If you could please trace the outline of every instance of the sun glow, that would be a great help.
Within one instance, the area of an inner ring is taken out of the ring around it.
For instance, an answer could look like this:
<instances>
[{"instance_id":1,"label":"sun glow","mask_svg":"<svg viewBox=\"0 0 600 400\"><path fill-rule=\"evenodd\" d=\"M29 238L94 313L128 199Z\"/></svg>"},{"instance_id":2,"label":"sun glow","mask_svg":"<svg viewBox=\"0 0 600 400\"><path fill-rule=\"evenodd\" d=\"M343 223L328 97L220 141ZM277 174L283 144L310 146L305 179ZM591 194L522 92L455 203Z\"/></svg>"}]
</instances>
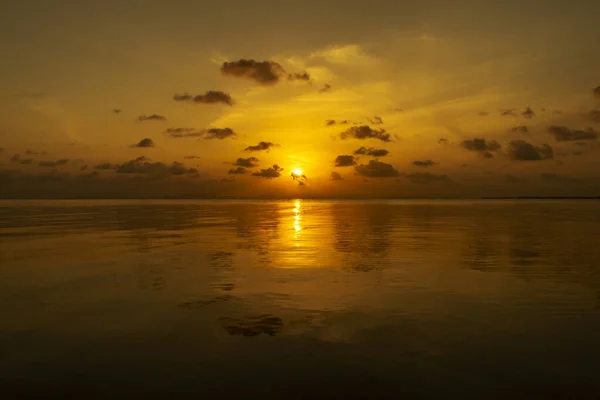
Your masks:
<instances>
[{"instance_id":1,"label":"sun glow","mask_svg":"<svg viewBox=\"0 0 600 400\"><path fill-rule=\"evenodd\" d=\"M302 176L303 174L303 170L300 168L296 168L292 170L292 173L296 175Z\"/></svg>"}]
</instances>

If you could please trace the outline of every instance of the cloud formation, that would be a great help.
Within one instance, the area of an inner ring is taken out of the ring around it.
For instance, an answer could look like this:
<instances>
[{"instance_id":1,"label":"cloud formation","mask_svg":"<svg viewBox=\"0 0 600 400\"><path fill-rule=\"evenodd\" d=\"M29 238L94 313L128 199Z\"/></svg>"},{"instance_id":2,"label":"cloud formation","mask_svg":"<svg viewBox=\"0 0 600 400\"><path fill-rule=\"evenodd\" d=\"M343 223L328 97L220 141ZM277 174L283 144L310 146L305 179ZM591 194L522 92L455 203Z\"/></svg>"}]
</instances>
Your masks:
<instances>
[{"instance_id":1,"label":"cloud formation","mask_svg":"<svg viewBox=\"0 0 600 400\"><path fill-rule=\"evenodd\" d=\"M173 96L173 100L181 102L191 102L199 104L216 104L220 103L225 104L230 106L234 105L234 101L230 95L222 91L210 90L203 94L193 95L188 93L180 94L176 94Z\"/></svg>"},{"instance_id":2,"label":"cloud formation","mask_svg":"<svg viewBox=\"0 0 600 400\"><path fill-rule=\"evenodd\" d=\"M119 114L123 111L120 109L114 109L111 111L115 114Z\"/></svg>"},{"instance_id":3,"label":"cloud formation","mask_svg":"<svg viewBox=\"0 0 600 400\"><path fill-rule=\"evenodd\" d=\"M551 126L547 129L549 133L554 136L555 140L558 142L574 141L587 140L598 140L598 133L593 130L595 129L589 128L586 130L571 129L564 126Z\"/></svg>"},{"instance_id":4,"label":"cloud formation","mask_svg":"<svg viewBox=\"0 0 600 400\"><path fill-rule=\"evenodd\" d=\"M155 145L154 141L150 138L145 138L141 140L138 143L133 145L132 147L147 148L155 147Z\"/></svg>"},{"instance_id":5,"label":"cloud formation","mask_svg":"<svg viewBox=\"0 0 600 400\"><path fill-rule=\"evenodd\" d=\"M356 155L363 155L375 157L383 157L388 155L389 151L385 149L369 148L363 147L358 148L360 149L355 150L353 154Z\"/></svg>"},{"instance_id":6,"label":"cloud formation","mask_svg":"<svg viewBox=\"0 0 600 400\"><path fill-rule=\"evenodd\" d=\"M152 162L147 158L143 156L126 162L117 166L116 171L117 173L126 174L145 174L158 176L179 175L198 175L198 170L194 168L188 168L182 163L174 162L170 165L160 162Z\"/></svg>"},{"instance_id":7,"label":"cloud formation","mask_svg":"<svg viewBox=\"0 0 600 400\"><path fill-rule=\"evenodd\" d=\"M592 90L592 92L595 98L600 99L600 86L597 87Z\"/></svg>"},{"instance_id":8,"label":"cloud formation","mask_svg":"<svg viewBox=\"0 0 600 400\"><path fill-rule=\"evenodd\" d=\"M339 121L333 120L329 119L331 120L326 120L326 126L332 126L337 124L342 125L346 125L351 123L351 121L347 120L343 120Z\"/></svg>"},{"instance_id":9,"label":"cloud formation","mask_svg":"<svg viewBox=\"0 0 600 400\"><path fill-rule=\"evenodd\" d=\"M436 165L437 163L432 160L417 160L412 162L412 165L420 167L428 167Z\"/></svg>"},{"instance_id":10,"label":"cloud formation","mask_svg":"<svg viewBox=\"0 0 600 400\"><path fill-rule=\"evenodd\" d=\"M267 150L271 149L270 148L278 146L277 144L270 142L266 142L262 141L257 144L257 145L245 147L244 151L251 152Z\"/></svg>"},{"instance_id":11,"label":"cloud formation","mask_svg":"<svg viewBox=\"0 0 600 400\"><path fill-rule=\"evenodd\" d=\"M449 140L446 138L439 138L438 140L438 144L441 144L445 145L449 144Z\"/></svg>"},{"instance_id":12,"label":"cloud formation","mask_svg":"<svg viewBox=\"0 0 600 400\"><path fill-rule=\"evenodd\" d=\"M354 156L350 155L338 155L335 160L334 163L335 167L346 167L356 165L356 160Z\"/></svg>"},{"instance_id":13,"label":"cloud formation","mask_svg":"<svg viewBox=\"0 0 600 400\"><path fill-rule=\"evenodd\" d=\"M228 170L228 174L245 174L249 172L248 168L242 167L241 166L236 168Z\"/></svg>"},{"instance_id":14,"label":"cloud formation","mask_svg":"<svg viewBox=\"0 0 600 400\"><path fill-rule=\"evenodd\" d=\"M278 83L280 79L285 73L285 71L279 63L272 61L256 61L252 59L241 59L237 61L224 62L221 67L221 73L224 75L247 78L255 81L263 85L272 85Z\"/></svg>"},{"instance_id":15,"label":"cloud formation","mask_svg":"<svg viewBox=\"0 0 600 400\"><path fill-rule=\"evenodd\" d=\"M372 118L367 118L367 121L372 125L379 125L384 123L381 117L379 116L375 116Z\"/></svg>"},{"instance_id":16,"label":"cloud formation","mask_svg":"<svg viewBox=\"0 0 600 400\"><path fill-rule=\"evenodd\" d=\"M523 125L519 126L516 126L510 129L510 132L515 133L524 134L528 134L529 132L529 130L527 126Z\"/></svg>"},{"instance_id":17,"label":"cloud formation","mask_svg":"<svg viewBox=\"0 0 600 400\"><path fill-rule=\"evenodd\" d=\"M47 161L40 161L37 166L44 167L54 167L63 166L69 163L71 159L59 159L61 160Z\"/></svg>"},{"instance_id":18,"label":"cloud formation","mask_svg":"<svg viewBox=\"0 0 600 400\"><path fill-rule=\"evenodd\" d=\"M164 116L156 114L151 114L153 115L142 115L138 117L138 121L142 122L145 121L165 121L168 119Z\"/></svg>"},{"instance_id":19,"label":"cloud formation","mask_svg":"<svg viewBox=\"0 0 600 400\"><path fill-rule=\"evenodd\" d=\"M99 170L111 170L116 169L120 166L117 164L112 164L108 162L105 162L94 166L94 169Z\"/></svg>"},{"instance_id":20,"label":"cloud formation","mask_svg":"<svg viewBox=\"0 0 600 400\"><path fill-rule=\"evenodd\" d=\"M342 180L343 180L343 178L341 174L335 171L332 171L331 174L331 180L337 181Z\"/></svg>"},{"instance_id":21,"label":"cloud formation","mask_svg":"<svg viewBox=\"0 0 600 400\"><path fill-rule=\"evenodd\" d=\"M385 131L385 129L376 130L367 125L361 126L355 126L351 127L345 131L340 134L341 139L345 140L351 138L362 140L369 139L375 139L380 140L384 142L391 142L390 134Z\"/></svg>"},{"instance_id":22,"label":"cloud formation","mask_svg":"<svg viewBox=\"0 0 600 400\"><path fill-rule=\"evenodd\" d=\"M197 137L204 135L205 131L199 131L193 128L183 128L179 127L181 128L169 128L163 132L173 138Z\"/></svg>"},{"instance_id":23,"label":"cloud formation","mask_svg":"<svg viewBox=\"0 0 600 400\"><path fill-rule=\"evenodd\" d=\"M271 179L280 177L283 170L284 169L280 167L276 164L275 164L271 167L266 169L262 169L258 172L253 173L252 175L255 176L262 177L267 179Z\"/></svg>"},{"instance_id":24,"label":"cloud formation","mask_svg":"<svg viewBox=\"0 0 600 400\"><path fill-rule=\"evenodd\" d=\"M526 109L521 112L521 115L526 118L529 119L533 118L536 114L535 113L531 108L532 107L527 107Z\"/></svg>"},{"instance_id":25,"label":"cloud formation","mask_svg":"<svg viewBox=\"0 0 600 400\"><path fill-rule=\"evenodd\" d=\"M553 149L550 145L546 144L539 146L535 146L523 140L514 140L509 142L508 151L508 155L512 160L521 161L536 161L550 159L554 159L554 153Z\"/></svg>"},{"instance_id":26,"label":"cloud formation","mask_svg":"<svg viewBox=\"0 0 600 400\"><path fill-rule=\"evenodd\" d=\"M355 170L357 174L368 177L380 178L394 177L399 176L399 172L391 165L386 163L375 160L370 160L368 164L365 165L363 164L355 166Z\"/></svg>"},{"instance_id":27,"label":"cloud formation","mask_svg":"<svg viewBox=\"0 0 600 400\"><path fill-rule=\"evenodd\" d=\"M33 163L33 160L31 159L23 159L19 154L15 154L10 158L10 162L12 163L16 163L24 165L29 165Z\"/></svg>"},{"instance_id":28,"label":"cloud formation","mask_svg":"<svg viewBox=\"0 0 600 400\"><path fill-rule=\"evenodd\" d=\"M259 160L258 158L254 157L251 157L247 158L239 158L235 161L234 165L248 168L252 168L258 166Z\"/></svg>"},{"instance_id":29,"label":"cloud formation","mask_svg":"<svg viewBox=\"0 0 600 400\"><path fill-rule=\"evenodd\" d=\"M483 138L474 138L472 139L463 140L460 145L467 150L480 153L483 157L488 158L494 158L493 152L500 150L501 146L496 140L489 141Z\"/></svg>"},{"instance_id":30,"label":"cloud formation","mask_svg":"<svg viewBox=\"0 0 600 400\"><path fill-rule=\"evenodd\" d=\"M303 72L301 73L292 73L288 74L288 79L293 81L297 80L304 81L310 81L311 77L310 76L307 72Z\"/></svg>"},{"instance_id":31,"label":"cloud formation","mask_svg":"<svg viewBox=\"0 0 600 400\"><path fill-rule=\"evenodd\" d=\"M502 109L501 111L500 109L501 115L502 116L506 116L517 117L516 110L514 109Z\"/></svg>"},{"instance_id":32,"label":"cloud formation","mask_svg":"<svg viewBox=\"0 0 600 400\"><path fill-rule=\"evenodd\" d=\"M319 88L319 93L326 93L331 91L332 90L332 86L329 84L324 84L324 85L320 90Z\"/></svg>"},{"instance_id":33,"label":"cloud formation","mask_svg":"<svg viewBox=\"0 0 600 400\"><path fill-rule=\"evenodd\" d=\"M219 139L217 140L222 140L227 138L236 136L236 133L230 128L211 128L207 130L206 129L204 139L208 140Z\"/></svg>"}]
</instances>

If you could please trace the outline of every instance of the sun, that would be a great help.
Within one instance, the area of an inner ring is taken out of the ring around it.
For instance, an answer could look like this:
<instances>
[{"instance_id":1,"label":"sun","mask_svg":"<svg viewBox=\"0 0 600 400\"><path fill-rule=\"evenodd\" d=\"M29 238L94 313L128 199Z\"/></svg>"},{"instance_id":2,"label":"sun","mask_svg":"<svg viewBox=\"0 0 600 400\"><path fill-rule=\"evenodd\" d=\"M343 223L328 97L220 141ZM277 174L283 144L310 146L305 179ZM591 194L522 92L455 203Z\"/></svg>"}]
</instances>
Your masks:
<instances>
[{"instance_id":1,"label":"sun","mask_svg":"<svg viewBox=\"0 0 600 400\"><path fill-rule=\"evenodd\" d=\"M296 168L292 170L292 173L299 176L303 175L303 170L300 168Z\"/></svg>"}]
</instances>

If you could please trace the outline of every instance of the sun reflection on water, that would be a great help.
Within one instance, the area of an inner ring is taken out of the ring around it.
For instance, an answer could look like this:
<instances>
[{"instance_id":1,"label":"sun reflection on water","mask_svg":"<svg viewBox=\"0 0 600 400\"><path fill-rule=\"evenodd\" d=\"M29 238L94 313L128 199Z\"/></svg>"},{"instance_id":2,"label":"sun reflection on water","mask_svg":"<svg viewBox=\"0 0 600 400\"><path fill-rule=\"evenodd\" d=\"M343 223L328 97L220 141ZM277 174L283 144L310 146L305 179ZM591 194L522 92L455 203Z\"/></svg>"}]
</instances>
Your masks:
<instances>
[{"instance_id":1,"label":"sun reflection on water","mask_svg":"<svg viewBox=\"0 0 600 400\"><path fill-rule=\"evenodd\" d=\"M300 233L302 231L301 220L301 203L298 199L294 204L294 210L293 208L294 216L294 240L298 241ZM299 243L297 241L294 246L299 247Z\"/></svg>"}]
</instances>

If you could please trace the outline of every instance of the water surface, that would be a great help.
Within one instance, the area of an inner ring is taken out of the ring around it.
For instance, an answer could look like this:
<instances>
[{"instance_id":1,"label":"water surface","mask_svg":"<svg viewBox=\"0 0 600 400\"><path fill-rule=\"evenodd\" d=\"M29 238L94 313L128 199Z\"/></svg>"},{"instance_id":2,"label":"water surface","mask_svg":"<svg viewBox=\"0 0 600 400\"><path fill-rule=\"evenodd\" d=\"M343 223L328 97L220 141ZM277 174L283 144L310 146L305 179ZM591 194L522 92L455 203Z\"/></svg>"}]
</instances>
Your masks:
<instances>
[{"instance_id":1,"label":"water surface","mask_svg":"<svg viewBox=\"0 0 600 400\"><path fill-rule=\"evenodd\" d=\"M597 398L600 390L600 201L282 201L278 202L188 201L0 201L0 387L11 396L75 395L114 398L138 395L159 397L248 398L311 398L327 396L381 398L508 398Z\"/></svg>"}]
</instances>

